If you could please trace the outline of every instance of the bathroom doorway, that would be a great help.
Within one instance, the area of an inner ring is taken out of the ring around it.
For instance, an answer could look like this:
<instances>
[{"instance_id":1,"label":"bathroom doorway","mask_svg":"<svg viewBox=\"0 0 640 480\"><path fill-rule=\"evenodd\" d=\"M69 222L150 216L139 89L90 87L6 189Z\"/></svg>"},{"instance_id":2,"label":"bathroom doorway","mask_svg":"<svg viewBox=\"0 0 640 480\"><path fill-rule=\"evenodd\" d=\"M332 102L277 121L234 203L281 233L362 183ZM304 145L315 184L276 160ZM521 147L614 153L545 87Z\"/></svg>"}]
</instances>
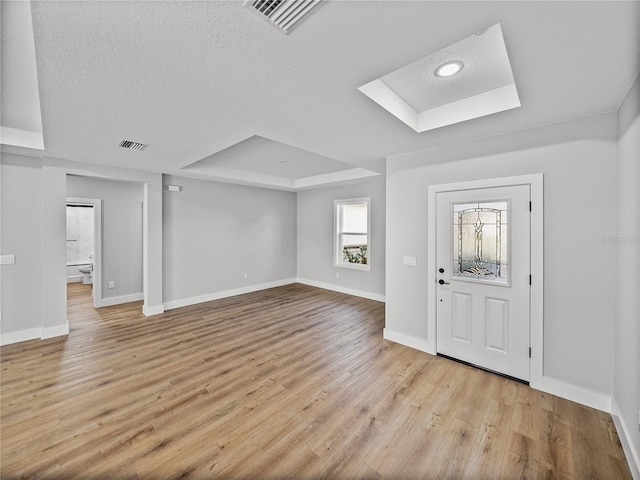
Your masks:
<instances>
[{"instance_id":1,"label":"bathroom doorway","mask_svg":"<svg viewBox=\"0 0 640 480\"><path fill-rule=\"evenodd\" d=\"M101 199L67 197L66 215L67 247L67 284L83 284L73 286L76 292L85 292L92 297L93 307L97 306L95 300L100 298L101 288L101 221Z\"/></svg>"}]
</instances>

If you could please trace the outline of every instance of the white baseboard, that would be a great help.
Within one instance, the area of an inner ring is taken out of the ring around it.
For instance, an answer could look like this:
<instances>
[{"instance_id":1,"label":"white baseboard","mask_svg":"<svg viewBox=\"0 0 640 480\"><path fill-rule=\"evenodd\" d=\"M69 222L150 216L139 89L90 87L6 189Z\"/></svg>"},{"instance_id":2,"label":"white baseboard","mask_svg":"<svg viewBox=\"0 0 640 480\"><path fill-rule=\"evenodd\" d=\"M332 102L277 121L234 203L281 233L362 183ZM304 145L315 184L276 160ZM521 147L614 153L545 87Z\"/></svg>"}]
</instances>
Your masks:
<instances>
[{"instance_id":1,"label":"white baseboard","mask_svg":"<svg viewBox=\"0 0 640 480\"><path fill-rule=\"evenodd\" d=\"M6 345L37 339L46 339L66 335L69 333L69 326L67 321L67 323L50 327L44 327L32 328L13 332L5 333L0 336L0 345Z\"/></svg>"},{"instance_id":2,"label":"white baseboard","mask_svg":"<svg viewBox=\"0 0 640 480\"><path fill-rule=\"evenodd\" d=\"M65 335L69 335L69 325L66 321L65 324L48 327L42 327L41 332L41 338L46 339Z\"/></svg>"},{"instance_id":3,"label":"white baseboard","mask_svg":"<svg viewBox=\"0 0 640 480\"><path fill-rule=\"evenodd\" d=\"M577 403L609 413L611 412L611 397L605 394L574 385L555 379L543 376L540 380L530 382L530 386L535 389L540 390ZM385 328L383 331L383 338L436 356L437 353L430 342Z\"/></svg>"},{"instance_id":4,"label":"white baseboard","mask_svg":"<svg viewBox=\"0 0 640 480\"><path fill-rule=\"evenodd\" d=\"M531 382L530 386L535 389L561 397L565 399L609 413L611 413L611 397L603 393L597 392L556 379L548 377L541 377L543 378Z\"/></svg>"},{"instance_id":5,"label":"white baseboard","mask_svg":"<svg viewBox=\"0 0 640 480\"><path fill-rule=\"evenodd\" d=\"M385 302L385 296L383 295L335 285L302 278L296 278L297 283L315 287L346 294L381 302Z\"/></svg>"},{"instance_id":6,"label":"white baseboard","mask_svg":"<svg viewBox=\"0 0 640 480\"><path fill-rule=\"evenodd\" d=\"M147 316L151 316L159 314L164 313L165 310L163 305L152 306L150 307L143 305L143 315Z\"/></svg>"},{"instance_id":7,"label":"white baseboard","mask_svg":"<svg viewBox=\"0 0 640 480\"><path fill-rule=\"evenodd\" d=\"M109 297L97 300L95 305L97 308L110 306L139 301L144 299L143 293L134 293L136 294L131 294L114 297Z\"/></svg>"},{"instance_id":8,"label":"white baseboard","mask_svg":"<svg viewBox=\"0 0 640 480\"><path fill-rule=\"evenodd\" d=\"M19 331L6 333L0 335L0 345L6 345L41 338L41 328L32 328Z\"/></svg>"},{"instance_id":9,"label":"white baseboard","mask_svg":"<svg viewBox=\"0 0 640 480\"><path fill-rule=\"evenodd\" d=\"M83 280L83 275L77 275L73 276L67 276L67 283L81 283Z\"/></svg>"},{"instance_id":10,"label":"white baseboard","mask_svg":"<svg viewBox=\"0 0 640 480\"><path fill-rule=\"evenodd\" d=\"M434 355L436 354L429 342L415 337L400 333L392 331L384 327L383 332L383 338L409 347L421 351Z\"/></svg>"},{"instance_id":11,"label":"white baseboard","mask_svg":"<svg viewBox=\"0 0 640 480\"><path fill-rule=\"evenodd\" d=\"M169 310L191 305L202 303L229 297L258 291L281 286L296 283L295 277L283 280L248 286L235 289L209 293L207 294L170 301L164 303L164 310Z\"/></svg>"},{"instance_id":12,"label":"white baseboard","mask_svg":"<svg viewBox=\"0 0 640 480\"><path fill-rule=\"evenodd\" d=\"M625 420L622 416L614 396L611 402L611 412L614 423L624 451L627 462L634 480L640 480L640 454L633 446L631 439L630 431Z\"/></svg>"}]
</instances>

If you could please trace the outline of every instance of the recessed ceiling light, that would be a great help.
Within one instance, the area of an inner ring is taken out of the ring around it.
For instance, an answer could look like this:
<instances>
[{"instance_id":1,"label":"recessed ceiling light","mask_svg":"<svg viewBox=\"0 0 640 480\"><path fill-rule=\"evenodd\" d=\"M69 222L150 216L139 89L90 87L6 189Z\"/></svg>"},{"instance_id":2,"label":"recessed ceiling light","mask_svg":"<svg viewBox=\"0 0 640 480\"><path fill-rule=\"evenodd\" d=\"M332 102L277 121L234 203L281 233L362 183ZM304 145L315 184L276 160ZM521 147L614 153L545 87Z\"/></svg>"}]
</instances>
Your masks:
<instances>
[{"instance_id":1,"label":"recessed ceiling light","mask_svg":"<svg viewBox=\"0 0 640 480\"><path fill-rule=\"evenodd\" d=\"M449 77L454 75L458 73L463 69L464 65L461 61L449 61L437 67L434 73L438 77L444 78L445 77Z\"/></svg>"},{"instance_id":2,"label":"recessed ceiling light","mask_svg":"<svg viewBox=\"0 0 640 480\"><path fill-rule=\"evenodd\" d=\"M357 89L381 107L418 133L482 117L521 106L500 24L494 24L481 35L472 35L367 83Z\"/></svg>"}]
</instances>

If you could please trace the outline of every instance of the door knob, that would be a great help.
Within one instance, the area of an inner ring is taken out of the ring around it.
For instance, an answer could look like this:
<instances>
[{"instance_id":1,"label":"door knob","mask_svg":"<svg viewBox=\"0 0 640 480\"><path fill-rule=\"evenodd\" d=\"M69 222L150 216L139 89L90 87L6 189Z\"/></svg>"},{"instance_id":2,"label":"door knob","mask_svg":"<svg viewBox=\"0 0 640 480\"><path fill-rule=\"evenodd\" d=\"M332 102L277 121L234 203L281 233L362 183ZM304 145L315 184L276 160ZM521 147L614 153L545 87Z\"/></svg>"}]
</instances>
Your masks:
<instances>
[{"instance_id":1,"label":"door knob","mask_svg":"<svg viewBox=\"0 0 640 480\"><path fill-rule=\"evenodd\" d=\"M446 282L442 279L441 279L437 282L441 285L449 284L449 282Z\"/></svg>"},{"instance_id":2,"label":"door knob","mask_svg":"<svg viewBox=\"0 0 640 480\"><path fill-rule=\"evenodd\" d=\"M440 267L442 268L439 268L439 273L443 273L445 272L444 268Z\"/></svg>"}]
</instances>

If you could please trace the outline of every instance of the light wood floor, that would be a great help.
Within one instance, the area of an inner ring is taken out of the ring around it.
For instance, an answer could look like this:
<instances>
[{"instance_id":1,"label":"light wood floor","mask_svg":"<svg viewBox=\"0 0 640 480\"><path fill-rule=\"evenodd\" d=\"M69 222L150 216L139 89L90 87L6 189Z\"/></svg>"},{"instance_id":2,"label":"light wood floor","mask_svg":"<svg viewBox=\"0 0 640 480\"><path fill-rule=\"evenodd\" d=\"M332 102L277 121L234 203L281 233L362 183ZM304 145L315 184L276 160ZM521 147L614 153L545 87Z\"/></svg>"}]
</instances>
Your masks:
<instances>
[{"instance_id":1,"label":"light wood floor","mask_svg":"<svg viewBox=\"0 0 640 480\"><path fill-rule=\"evenodd\" d=\"M75 479L258 478L413 479L518 479L523 478L626 479L631 478L610 416L497 376L383 340L384 304L300 285L292 285L175 310L152 317L141 316L141 302L93 310L86 285L72 284L69 289L69 337L10 345L1 348L1 478Z\"/></svg>"}]
</instances>

